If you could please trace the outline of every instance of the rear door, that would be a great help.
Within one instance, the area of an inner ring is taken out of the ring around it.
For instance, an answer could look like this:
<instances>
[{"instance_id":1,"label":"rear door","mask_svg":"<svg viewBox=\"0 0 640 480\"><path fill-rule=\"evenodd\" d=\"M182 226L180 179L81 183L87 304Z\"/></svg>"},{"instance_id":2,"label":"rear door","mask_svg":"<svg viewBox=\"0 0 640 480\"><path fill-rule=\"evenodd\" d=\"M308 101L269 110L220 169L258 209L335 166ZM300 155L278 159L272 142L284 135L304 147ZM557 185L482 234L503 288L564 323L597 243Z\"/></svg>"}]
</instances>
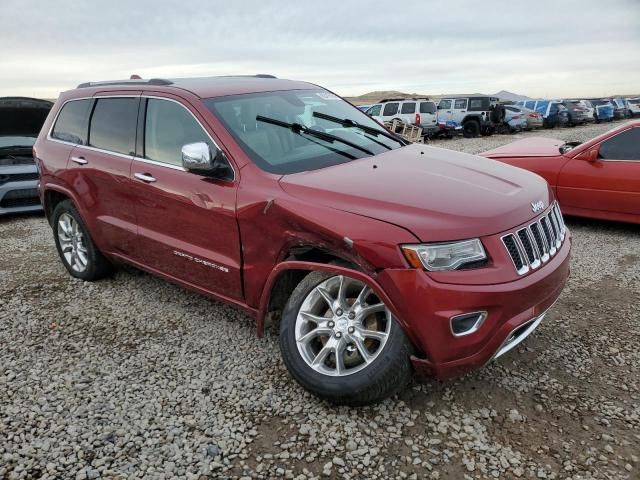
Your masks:
<instances>
[{"instance_id":1,"label":"rear door","mask_svg":"<svg viewBox=\"0 0 640 480\"><path fill-rule=\"evenodd\" d=\"M71 153L66 174L69 178L69 182L80 200L80 207L94 240L101 250L106 252L134 256L136 234L135 210L132 203L130 169L135 149L136 126L139 101L139 93L128 91L126 95L102 96L95 97L92 102L86 145L77 145Z\"/></svg>"},{"instance_id":2,"label":"rear door","mask_svg":"<svg viewBox=\"0 0 640 480\"><path fill-rule=\"evenodd\" d=\"M437 121L437 110L434 103L430 101L423 101L419 103L420 107L419 110L421 118L421 125L426 128L435 128Z\"/></svg>"},{"instance_id":3,"label":"rear door","mask_svg":"<svg viewBox=\"0 0 640 480\"><path fill-rule=\"evenodd\" d=\"M139 136L143 140L139 143L137 155L133 162L131 175L137 216L139 249L144 265L156 271L217 295L234 299L242 299L240 241L235 209L236 201L237 180L229 181L218 180L186 171L182 168L181 149L186 144L204 142L214 147L216 143L186 103L177 98L143 97Z\"/></svg>"},{"instance_id":4,"label":"rear door","mask_svg":"<svg viewBox=\"0 0 640 480\"><path fill-rule=\"evenodd\" d=\"M587 151L567 162L560 173L558 181L558 195L560 204L582 209L613 212L636 215L640 215L640 127L636 127L624 131L600 143L599 158L592 162L585 160Z\"/></svg>"},{"instance_id":5,"label":"rear door","mask_svg":"<svg viewBox=\"0 0 640 480\"><path fill-rule=\"evenodd\" d=\"M438 111L437 110L438 123L449 124L453 121L453 109L452 111L453 103L453 99L441 99L437 107Z\"/></svg>"}]
</instances>

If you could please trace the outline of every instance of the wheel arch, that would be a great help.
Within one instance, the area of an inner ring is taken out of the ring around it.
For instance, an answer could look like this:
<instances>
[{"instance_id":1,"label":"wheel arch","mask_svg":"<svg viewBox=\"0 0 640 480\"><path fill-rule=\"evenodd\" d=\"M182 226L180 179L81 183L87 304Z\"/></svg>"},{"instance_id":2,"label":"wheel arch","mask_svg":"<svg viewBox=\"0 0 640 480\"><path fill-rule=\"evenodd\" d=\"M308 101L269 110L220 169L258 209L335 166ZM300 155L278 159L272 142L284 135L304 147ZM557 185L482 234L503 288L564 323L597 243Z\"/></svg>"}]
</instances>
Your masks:
<instances>
[{"instance_id":1,"label":"wheel arch","mask_svg":"<svg viewBox=\"0 0 640 480\"><path fill-rule=\"evenodd\" d=\"M58 204L69 199L80 212L79 204L76 200L71 192L57 185L48 185L44 188L43 195L43 207L47 220L51 225L53 212Z\"/></svg>"},{"instance_id":2,"label":"wheel arch","mask_svg":"<svg viewBox=\"0 0 640 480\"><path fill-rule=\"evenodd\" d=\"M398 311L391 300L373 277L357 269L356 265L350 264L345 266L332 263L323 263L316 261L289 259L277 264L268 277L261 295L256 321L257 335L262 338L264 331L264 324L265 318L273 304L273 300L286 302L290 293L302 278L313 271L323 271L351 277L368 285L389 309L404 330L408 333L407 326L399 316Z\"/></svg>"}]
</instances>

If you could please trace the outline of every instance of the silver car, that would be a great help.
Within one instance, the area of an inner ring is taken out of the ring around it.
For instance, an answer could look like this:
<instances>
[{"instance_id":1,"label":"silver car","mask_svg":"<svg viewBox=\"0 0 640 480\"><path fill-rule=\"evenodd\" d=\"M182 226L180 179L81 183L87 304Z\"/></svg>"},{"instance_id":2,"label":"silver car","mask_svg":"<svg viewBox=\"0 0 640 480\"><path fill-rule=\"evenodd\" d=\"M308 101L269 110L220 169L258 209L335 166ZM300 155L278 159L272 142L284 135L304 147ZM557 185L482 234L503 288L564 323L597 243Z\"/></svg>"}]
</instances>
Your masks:
<instances>
[{"instance_id":1,"label":"silver car","mask_svg":"<svg viewBox=\"0 0 640 480\"><path fill-rule=\"evenodd\" d=\"M505 121L512 131L526 130L530 130L534 128L541 128L543 125L542 117L535 111L522 107L511 105L505 105Z\"/></svg>"},{"instance_id":2,"label":"silver car","mask_svg":"<svg viewBox=\"0 0 640 480\"><path fill-rule=\"evenodd\" d=\"M47 116L53 104L49 101L22 97L1 97L0 102L0 214L16 213L41 210L37 189L38 173L32 154L32 147Z\"/></svg>"}]
</instances>

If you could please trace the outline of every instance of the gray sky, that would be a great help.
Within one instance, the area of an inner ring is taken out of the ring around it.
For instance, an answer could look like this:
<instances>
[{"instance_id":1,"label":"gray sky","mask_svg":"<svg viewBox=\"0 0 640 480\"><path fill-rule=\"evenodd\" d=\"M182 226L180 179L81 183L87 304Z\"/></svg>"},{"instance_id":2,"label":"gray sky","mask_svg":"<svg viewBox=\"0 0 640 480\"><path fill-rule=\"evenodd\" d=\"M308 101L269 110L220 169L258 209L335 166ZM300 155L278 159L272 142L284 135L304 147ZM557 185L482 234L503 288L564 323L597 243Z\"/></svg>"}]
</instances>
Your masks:
<instances>
[{"instance_id":1,"label":"gray sky","mask_svg":"<svg viewBox=\"0 0 640 480\"><path fill-rule=\"evenodd\" d=\"M391 1L326 0L322 2L251 0L106 0L0 0L0 96L21 95L51 98L83 81L126 78L134 72L146 77L174 77L264 73L321 84L343 95L357 95L368 91L391 89L429 94L510 91L535 97L594 96L640 92L640 0L406 1L404 11Z\"/></svg>"}]
</instances>

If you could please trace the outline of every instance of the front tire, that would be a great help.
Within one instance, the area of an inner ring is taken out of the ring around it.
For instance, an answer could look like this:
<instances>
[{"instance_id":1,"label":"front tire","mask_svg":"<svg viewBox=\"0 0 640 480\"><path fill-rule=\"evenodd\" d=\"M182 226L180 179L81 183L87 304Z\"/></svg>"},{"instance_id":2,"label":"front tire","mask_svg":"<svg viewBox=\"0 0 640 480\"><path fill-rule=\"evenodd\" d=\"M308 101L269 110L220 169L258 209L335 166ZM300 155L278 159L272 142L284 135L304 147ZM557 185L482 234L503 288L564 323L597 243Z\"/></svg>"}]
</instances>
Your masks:
<instances>
[{"instance_id":1,"label":"front tire","mask_svg":"<svg viewBox=\"0 0 640 480\"><path fill-rule=\"evenodd\" d=\"M306 276L293 291L283 312L280 328L280 347L284 362L290 373L301 386L321 398L336 404L359 406L377 402L396 393L408 383L411 377L410 355L411 346L404 333L388 309L367 285L352 278L327 272L315 271Z\"/></svg>"},{"instance_id":2,"label":"front tire","mask_svg":"<svg viewBox=\"0 0 640 480\"><path fill-rule=\"evenodd\" d=\"M79 213L71 201L66 200L61 202L55 207L52 217L52 226L57 250L64 266L72 276L87 281L97 280L111 273L113 267L96 247Z\"/></svg>"}]
</instances>

